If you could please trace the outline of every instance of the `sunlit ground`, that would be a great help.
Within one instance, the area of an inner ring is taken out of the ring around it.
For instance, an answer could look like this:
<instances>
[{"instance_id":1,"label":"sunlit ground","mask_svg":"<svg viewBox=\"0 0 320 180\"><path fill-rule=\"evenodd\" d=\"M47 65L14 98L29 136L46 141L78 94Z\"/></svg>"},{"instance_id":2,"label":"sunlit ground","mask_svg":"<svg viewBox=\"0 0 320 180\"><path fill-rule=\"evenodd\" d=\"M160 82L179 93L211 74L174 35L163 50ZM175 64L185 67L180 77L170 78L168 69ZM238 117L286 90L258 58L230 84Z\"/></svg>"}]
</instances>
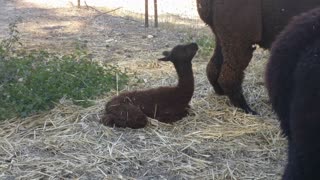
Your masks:
<instances>
[{"instance_id":1,"label":"sunlit ground","mask_svg":"<svg viewBox=\"0 0 320 180\"><path fill-rule=\"evenodd\" d=\"M172 14L190 18L198 18L196 9L195 0L158 0L158 15L167 14ZM87 6L85 5L96 7L106 7L115 8L120 7L125 10L131 11L137 13L144 13L145 4L145 0L84 0L80 1L81 6ZM78 2L77 0L23 0L23 2L32 3L37 6L42 7L55 8L60 7L64 7L77 6ZM149 0L149 14L152 15L154 14L153 0Z\"/></svg>"},{"instance_id":2,"label":"sunlit ground","mask_svg":"<svg viewBox=\"0 0 320 180\"><path fill-rule=\"evenodd\" d=\"M78 11L76 7L78 3L78 0L23 0L16 3L23 7L32 7L38 9L25 9L26 13L33 13L35 18L31 20L24 19L24 23L20 26L25 29L25 32L32 33L37 36L53 36L57 37L67 34L77 33L88 23L90 23L91 19L96 17L99 12L112 15L129 16L137 18L142 21L144 20L145 6L145 0L103 0L105 1L97 0L81 0L80 2L82 10ZM197 13L195 1L193 0L158 0L158 8L159 22L169 22L178 25L204 26ZM154 0L149 0L149 22L150 26L153 26L154 20ZM53 18L49 19L43 19L43 14L48 14ZM189 18L187 19L194 20L190 22L180 21L180 18ZM67 12L66 8L71 8ZM80 17L83 21L78 21ZM192 22L194 21L195 19L196 23Z\"/></svg>"}]
</instances>

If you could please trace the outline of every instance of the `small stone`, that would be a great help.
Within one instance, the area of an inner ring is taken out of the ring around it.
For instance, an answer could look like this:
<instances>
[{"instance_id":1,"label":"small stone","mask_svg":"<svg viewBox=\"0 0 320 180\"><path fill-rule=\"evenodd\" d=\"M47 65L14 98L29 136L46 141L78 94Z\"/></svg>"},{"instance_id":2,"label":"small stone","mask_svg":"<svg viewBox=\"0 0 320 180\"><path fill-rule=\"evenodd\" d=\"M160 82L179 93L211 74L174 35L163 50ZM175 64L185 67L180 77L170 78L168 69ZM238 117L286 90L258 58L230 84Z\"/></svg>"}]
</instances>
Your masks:
<instances>
[{"instance_id":1,"label":"small stone","mask_svg":"<svg viewBox=\"0 0 320 180\"><path fill-rule=\"evenodd\" d=\"M109 43L115 40L113 39L109 39L105 41L107 42L105 43Z\"/></svg>"},{"instance_id":2,"label":"small stone","mask_svg":"<svg viewBox=\"0 0 320 180\"><path fill-rule=\"evenodd\" d=\"M141 135L139 137L140 140L145 140L145 136Z\"/></svg>"}]
</instances>

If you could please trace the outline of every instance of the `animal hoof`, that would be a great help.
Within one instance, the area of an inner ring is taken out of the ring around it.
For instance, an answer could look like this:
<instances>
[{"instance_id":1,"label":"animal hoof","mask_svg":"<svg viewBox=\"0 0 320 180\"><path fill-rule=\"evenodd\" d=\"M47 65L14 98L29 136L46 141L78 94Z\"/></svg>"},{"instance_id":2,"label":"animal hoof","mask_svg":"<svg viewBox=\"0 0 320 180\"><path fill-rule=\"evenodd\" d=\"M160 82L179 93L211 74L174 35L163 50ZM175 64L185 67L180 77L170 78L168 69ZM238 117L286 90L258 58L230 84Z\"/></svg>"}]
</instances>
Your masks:
<instances>
[{"instance_id":1,"label":"animal hoof","mask_svg":"<svg viewBox=\"0 0 320 180\"><path fill-rule=\"evenodd\" d=\"M215 84L213 87L216 94L221 95L225 95L224 91L223 90L220 86L219 84Z\"/></svg>"}]
</instances>

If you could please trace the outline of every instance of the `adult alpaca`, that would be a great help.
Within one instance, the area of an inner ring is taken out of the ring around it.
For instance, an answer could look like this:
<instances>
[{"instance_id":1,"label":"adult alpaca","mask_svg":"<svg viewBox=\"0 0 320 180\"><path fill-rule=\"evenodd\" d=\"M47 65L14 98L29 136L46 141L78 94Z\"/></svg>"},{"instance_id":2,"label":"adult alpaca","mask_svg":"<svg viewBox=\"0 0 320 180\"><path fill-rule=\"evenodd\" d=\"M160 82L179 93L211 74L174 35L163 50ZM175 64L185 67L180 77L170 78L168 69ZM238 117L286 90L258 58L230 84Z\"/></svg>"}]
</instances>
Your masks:
<instances>
[{"instance_id":1,"label":"adult alpaca","mask_svg":"<svg viewBox=\"0 0 320 180\"><path fill-rule=\"evenodd\" d=\"M288 139L288 162L283 177L284 180L311 180L320 179L320 141L318 140L320 129L320 7L295 17L278 37L272 46L270 59L267 65L266 74L266 84L272 106L279 118L282 131Z\"/></svg>"},{"instance_id":2,"label":"adult alpaca","mask_svg":"<svg viewBox=\"0 0 320 180\"><path fill-rule=\"evenodd\" d=\"M189 103L193 95L194 89L194 80L192 68L192 60L198 49L197 44L193 43L185 45L177 45L169 52L167 51L163 52L164 57L158 60L163 61L170 61L173 63L178 75L178 82L177 86L171 87L162 87L151 89L123 93L112 99L106 104L105 113L102 119L102 124L109 126L139 128L145 127L147 123L147 117L150 117L166 123L170 123L179 120L188 115Z\"/></svg>"},{"instance_id":3,"label":"adult alpaca","mask_svg":"<svg viewBox=\"0 0 320 180\"><path fill-rule=\"evenodd\" d=\"M320 0L197 0L197 7L200 18L209 26L215 35L216 46L214 53L207 66L207 76L216 93L220 95L227 95L233 105L242 109L247 113L257 114L248 105L242 91L242 83L244 76L244 71L251 60L254 49L252 45L257 44L262 47L268 49L275 38L287 24L292 17L309 10L320 5Z\"/></svg>"}]
</instances>

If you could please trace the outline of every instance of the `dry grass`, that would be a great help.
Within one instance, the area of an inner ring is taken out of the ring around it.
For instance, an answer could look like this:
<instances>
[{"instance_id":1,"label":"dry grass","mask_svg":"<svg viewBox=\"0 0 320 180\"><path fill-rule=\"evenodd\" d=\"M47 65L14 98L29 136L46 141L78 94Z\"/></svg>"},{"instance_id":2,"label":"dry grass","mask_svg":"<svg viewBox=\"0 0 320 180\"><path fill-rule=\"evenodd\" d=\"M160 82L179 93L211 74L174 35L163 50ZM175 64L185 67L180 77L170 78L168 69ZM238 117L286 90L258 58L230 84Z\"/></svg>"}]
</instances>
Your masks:
<instances>
[{"instance_id":1,"label":"dry grass","mask_svg":"<svg viewBox=\"0 0 320 180\"><path fill-rule=\"evenodd\" d=\"M0 179L173 179L264 179L280 179L285 161L285 155L286 141L281 137L276 119L271 110L263 83L264 67L269 53L258 49L247 71L244 86L244 91L250 105L261 115L255 116L245 114L240 110L230 106L227 98L215 95L205 76L204 71L208 58L197 56L194 60L193 66L195 75L196 89L191 103L193 114L172 125L164 124L152 119L146 128L137 130L105 127L98 123L104 105L116 92L111 93L103 99L97 101L95 106L86 109L75 106L66 101L57 104L56 108L49 112L24 119L12 119L0 123ZM199 32L204 29L190 29L185 31L168 25L158 30L140 28L139 22L125 20L121 18L106 16L100 17L89 24L82 31L80 36L88 39L89 49L96 51L96 60L103 60L111 56L112 63L119 65L145 81L141 84L132 84L128 86L128 90L175 84L177 79L171 64L154 62L163 49L168 49L179 42L180 38L186 37L190 31ZM110 27L110 33L106 37L92 30L102 28L105 33ZM109 38L113 39L109 49L105 50L104 44ZM141 37L149 34L155 35L150 39ZM129 29L128 34L123 34L125 28ZM116 24L109 24L117 20ZM32 33L25 30L25 34ZM127 22L125 26L122 21Z\"/></svg>"},{"instance_id":2,"label":"dry grass","mask_svg":"<svg viewBox=\"0 0 320 180\"><path fill-rule=\"evenodd\" d=\"M263 115L259 116L248 115L228 105L226 97L218 97L211 93L211 89L202 71L206 63L196 59L194 65L197 85L194 97L192 101L193 115L186 118L172 125L163 124L151 119L149 125L144 129L137 130L112 128L105 127L98 123L104 104L111 96L97 102L95 106L85 109L80 108L66 102L59 105L51 112L21 120L14 119L0 123L0 148L1 160L0 171L5 173L1 177L16 177L29 179L46 177L50 179L63 178L97 179L101 178L114 179L250 179L278 179L285 159L284 154L285 142L280 136L278 126L268 104L264 103L266 96L263 86L258 85L261 79L257 80L261 73L262 64L266 60L253 60L248 73L245 89L251 91L246 93L250 102ZM140 78L150 80L146 83L155 86L175 83L176 77L172 75L173 67L162 63L151 69L149 64L144 62L145 66L132 66L130 62L121 62L140 74ZM153 78L154 77L165 76L164 80Z\"/></svg>"}]
</instances>

